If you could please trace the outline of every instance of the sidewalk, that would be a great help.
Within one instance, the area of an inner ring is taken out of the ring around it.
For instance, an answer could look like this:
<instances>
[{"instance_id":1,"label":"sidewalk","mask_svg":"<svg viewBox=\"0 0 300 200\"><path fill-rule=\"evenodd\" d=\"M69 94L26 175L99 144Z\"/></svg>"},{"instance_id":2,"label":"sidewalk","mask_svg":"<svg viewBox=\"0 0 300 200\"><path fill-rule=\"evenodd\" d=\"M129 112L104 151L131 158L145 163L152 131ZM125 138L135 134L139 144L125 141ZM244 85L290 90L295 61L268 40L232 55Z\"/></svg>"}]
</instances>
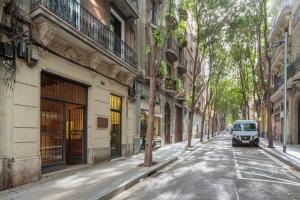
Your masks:
<instances>
[{"instance_id":1,"label":"sidewalk","mask_svg":"<svg viewBox=\"0 0 300 200\"><path fill-rule=\"evenodd\" d=\"M298 171L300 171L300 145L287 145L287 153L283 153L283 147L282 143L277 141L273 141L273 144L274 148L267 148L268 144L268 140L264 138L260 138L260 147L268 153L285 163L296 169Z\"/></svg>"},{"instance_id":2,"label":"sidewalk","mask_svg":"<svg viewBox=\"0 0 300 200\"><path fill-rule=\"evenodd\" d=\"M138 166L143 163L144 154L142 153L129 158L105 163L88 167L75 171L67 172L63 174L43 179L40 181L0 192L0 199L3 200L59 200L68 200L72 199L81 200L108 199L137 183L141 179L146 177L175 161L179 158L185 156L209 141L200 144L199 139L194 139L192 142L192 149L185 149L186 145L186 142L163 146L163 147L154 151L153 156L153 160L159 163L149 168Z\"/></svg>"}]
</instances>

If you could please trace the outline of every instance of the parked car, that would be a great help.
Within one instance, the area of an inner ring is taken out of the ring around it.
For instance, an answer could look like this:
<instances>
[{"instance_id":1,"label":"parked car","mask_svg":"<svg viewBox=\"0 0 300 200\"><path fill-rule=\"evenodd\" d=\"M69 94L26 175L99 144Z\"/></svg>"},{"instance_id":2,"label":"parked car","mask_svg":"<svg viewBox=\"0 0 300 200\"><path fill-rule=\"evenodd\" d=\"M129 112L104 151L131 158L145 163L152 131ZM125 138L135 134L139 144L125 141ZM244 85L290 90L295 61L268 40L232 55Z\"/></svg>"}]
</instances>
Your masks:
<instances>
[{"instance_id":1,"label":"parked car","mask_svg":"<svg viewBox=\"0 0 300 200\"><path fill-rule=\"evenodd\" d=\"M253 145L257 147L259 146L259 140L257 128L256 123L254 120L238 120L234 122L232 126L232 147L243 144Z\"/></svg>"}]
</instances>

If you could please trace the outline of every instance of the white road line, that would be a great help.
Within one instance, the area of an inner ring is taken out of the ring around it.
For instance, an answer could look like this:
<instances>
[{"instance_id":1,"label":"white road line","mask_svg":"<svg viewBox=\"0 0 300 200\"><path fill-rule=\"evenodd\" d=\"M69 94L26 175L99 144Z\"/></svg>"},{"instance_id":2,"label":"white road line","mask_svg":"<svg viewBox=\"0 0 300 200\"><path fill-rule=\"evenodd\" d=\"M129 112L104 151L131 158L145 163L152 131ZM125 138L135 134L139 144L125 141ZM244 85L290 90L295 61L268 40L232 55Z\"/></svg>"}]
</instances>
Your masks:
<instances>
[{"instance_id":1,"label":"white road line","mask_svg":"<svg viewBox=\"0 0 300 200\"><path fill-rule=\"evenodd\" d=\"M256 158L256 156L252 156L251 154L251 156L243 154L240 154L236 153L236 156L246 157L255 159L259 158L259 159L263 160L267 158L268 160L272 160L267 157L261 157L257 156Z\"/></svg>"},{"instance_id":2,"label":"white road line","mask_svg":"<svg viewBox=\"0 0 300 200\"><path fill-rule=\"evenodd\" d=\"M249 178L242 178L243 180L247 180L259 182L263 182L274 183L282 184L291 185L300 186L300 184L298 183L295 184L287 182L283 182L268 180L261 179Z\"/></svg>"},{"instance_id":3,"label":"white road line","mask_svg":"<svg viewBox=\"0 0 300 200\"><path fill-rule=\"evenodd\" d=\"M242 167L246 168L250 168L258 170L266 171L272 173L284 174L285 176L286 172L287 171L281 170L282 171L277 171L265 169L260 168L256 167L249 166L243 165L239 165L240 168L244 168Z\"/></svg>"},{"instance_id":4,"label":"white road line","mask_svg":"<svg viewBox=\"0 0 300 200\"><path fill-rule=\"evenodd\" d=\"M258 162L262 164L263 163L275 164L273 163L275 162L262 160L252 159L240 157L239 159L243 159L248 160L251 162L251 161L254 162ZM242 162L246 162L248 161L244 161Z\"/></svg>"},{"instance_id":5,"label":"white road line","mask_svg":"<svg viewBox=\"0 0 300 200\"><path fill-rule=\"evenodd\" d=\"M295 182L284 179L274 177L262 174L249 172L241 171L240 172L240 173L244 173L254 175L268 178L282 181L287 182L294 184L300 184L297 182Z\"/></svg>"},{"instance_id":6,"label":"white road line","mask_svg":"<svg viewBox=\"0 0 300 200\"><path fill-rule=\"evenodd\" d=\"M244 163L255 165L259 165L260 166L274 168L283 169L283 167L277 166L265 165L260 163L254 162L240 161L240 160L237 162Z\"/></svg>"},{"instance_id":7,"label":"white road line","mask_svg":"<svg viewBox=\"0 0 300 200\"><path fill-rule=\"evenodd\" d=\"M239 200L239 196L238 193L235 182L234 185L235 191L237 199L238 200Z\"/></svg>"},{"instance_id":8,"label":"white road line","mask_svg":"<svg viewBox=\"0 0 300 200\"><path fill-rule=\"evenodd\" d=\"M234 151L233 152L233 158L236 170L237 178L240 179L242 178L242 176L239 170L239 168L236 157Z\"/></svg>"}]
</instances>

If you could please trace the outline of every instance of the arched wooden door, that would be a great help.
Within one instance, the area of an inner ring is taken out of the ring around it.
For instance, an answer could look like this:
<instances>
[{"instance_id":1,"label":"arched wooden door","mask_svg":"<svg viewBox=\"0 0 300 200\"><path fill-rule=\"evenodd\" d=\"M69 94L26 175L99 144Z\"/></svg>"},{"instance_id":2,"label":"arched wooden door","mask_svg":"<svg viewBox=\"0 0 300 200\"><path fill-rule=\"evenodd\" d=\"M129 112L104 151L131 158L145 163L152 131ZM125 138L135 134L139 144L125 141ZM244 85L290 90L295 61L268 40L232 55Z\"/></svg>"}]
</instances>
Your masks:
<instances>
[{"instance_id":1,"label":"arched wooden door","mask_svg":"<svg viewBox=\"0 0 300 200\"><path fill-rule=\"evenodd\" d=\"M168 103L166 103L165 106L164 122L165 122L164 132L164 136L165 144L170 144L170 107Z\"/></svg>"}]
</instances>

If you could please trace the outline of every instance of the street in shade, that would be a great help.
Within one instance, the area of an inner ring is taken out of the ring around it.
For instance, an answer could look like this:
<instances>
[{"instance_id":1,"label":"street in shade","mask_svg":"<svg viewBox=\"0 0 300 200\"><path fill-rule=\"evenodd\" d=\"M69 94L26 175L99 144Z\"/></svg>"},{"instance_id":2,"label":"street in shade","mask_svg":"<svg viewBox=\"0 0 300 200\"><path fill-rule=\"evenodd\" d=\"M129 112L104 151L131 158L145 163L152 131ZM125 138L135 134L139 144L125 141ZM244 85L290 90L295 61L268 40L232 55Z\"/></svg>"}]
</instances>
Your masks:
<instances>
[{"instance_id":1,"label":"street in shade","mask_svg":"<svg viewBox=\"0 0 300 200\"><path fill-rule=\"evenodd\" d=\"M144 199L167 200L175 199L182 200L186 199L221 200L290 200L300 199L300 177L298 172L266 153L260 148L246 146L232 147L231 140L231 136L227 134L217 136L206 145L198 149L191 154L168 167L147 178L135 186L113 198L113 200L125 199L130 200Z\"/></svg>"}]
</instances>

